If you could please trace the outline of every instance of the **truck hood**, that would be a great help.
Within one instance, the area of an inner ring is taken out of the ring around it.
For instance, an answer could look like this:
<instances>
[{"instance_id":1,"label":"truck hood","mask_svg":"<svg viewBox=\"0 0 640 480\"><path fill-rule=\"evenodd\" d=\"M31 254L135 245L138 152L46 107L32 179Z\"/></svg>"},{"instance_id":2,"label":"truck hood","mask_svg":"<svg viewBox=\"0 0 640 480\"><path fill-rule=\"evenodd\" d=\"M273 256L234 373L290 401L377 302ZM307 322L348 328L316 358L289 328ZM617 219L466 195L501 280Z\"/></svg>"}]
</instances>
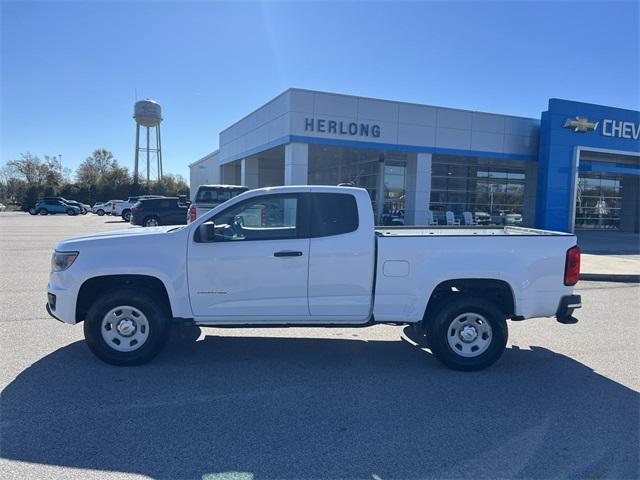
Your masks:
<instances>
[{"instance_id":1,"label":"truck hood","mask_svg":"<svg viewBox=\"0 0 640 480\"><path fill-rule=\"evenodd\" d=\"M138 237L144 237L153 236L158 237L164 235L171 230L182 230L183 226L170 225L172 226L146 227L137 227L79 236L63 240L56 245L56 250L61 251L77 250L83 247L102 242L117 242Z\"/></svg>"}]
</instances>

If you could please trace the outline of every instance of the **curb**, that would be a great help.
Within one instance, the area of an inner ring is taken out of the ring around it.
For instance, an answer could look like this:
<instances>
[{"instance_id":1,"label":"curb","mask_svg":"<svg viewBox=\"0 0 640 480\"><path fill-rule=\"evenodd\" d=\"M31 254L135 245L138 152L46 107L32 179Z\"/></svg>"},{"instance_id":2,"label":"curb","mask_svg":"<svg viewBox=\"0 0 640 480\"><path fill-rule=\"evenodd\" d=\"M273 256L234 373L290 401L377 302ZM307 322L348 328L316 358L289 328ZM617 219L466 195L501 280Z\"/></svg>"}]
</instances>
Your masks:
<instances>
[{"instance_id":1,"label":"curb","mask_svg":"<svg viewBox=\"0 0 640 480\"><path fill-rule=\"evenodd\" d=\"M640 274L607 274L585 273L581 273L579 278L580 280L589 281L617 282L628 283L640 283Z\"/></svg>"}]
</instances>

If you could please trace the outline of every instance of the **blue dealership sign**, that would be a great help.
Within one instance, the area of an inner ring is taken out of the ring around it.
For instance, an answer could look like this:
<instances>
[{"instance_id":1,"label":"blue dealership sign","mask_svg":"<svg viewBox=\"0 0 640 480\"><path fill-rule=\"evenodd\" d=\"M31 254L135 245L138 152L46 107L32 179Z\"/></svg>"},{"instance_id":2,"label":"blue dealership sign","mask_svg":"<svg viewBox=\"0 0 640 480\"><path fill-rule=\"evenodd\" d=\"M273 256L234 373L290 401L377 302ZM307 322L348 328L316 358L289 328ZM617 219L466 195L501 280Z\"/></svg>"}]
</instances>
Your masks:
<instances>
[{"instance_id":1,"label":"blue dealership sign","mask_svg":"<svg viewBox=\"0 0 640 480\"><path fill-rule=\"evenodd\" d=\"M558 99L550 99L548 111L542 113L539 144L536 213L536 227L564 231L572 231L576 175L579 168L577 154L581 150L588 150L637 156L640 151L640 112L636 111ZM636 167L633 171L637 174L640 167Z\"/></svg>"}]
</instances>

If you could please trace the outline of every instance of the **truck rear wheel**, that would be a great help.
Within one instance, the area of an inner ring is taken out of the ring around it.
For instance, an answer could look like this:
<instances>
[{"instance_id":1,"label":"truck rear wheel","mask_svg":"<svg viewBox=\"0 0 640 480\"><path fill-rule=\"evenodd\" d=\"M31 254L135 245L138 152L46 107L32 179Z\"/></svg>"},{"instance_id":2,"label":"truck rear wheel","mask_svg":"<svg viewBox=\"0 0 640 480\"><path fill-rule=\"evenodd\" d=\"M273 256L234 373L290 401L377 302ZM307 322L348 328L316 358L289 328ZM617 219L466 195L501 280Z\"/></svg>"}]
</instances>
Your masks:
<instances>
[{"instance_id":1,"label":"truck rear wheel","mask_svg":"<svg viewBox=\"0 0 640 480\"><path fill-rule=\"evenodd\" d=\"M107 293L96 301L88 310L84 324L84 333L87 344L92 352L99 358L109 364L125 366L143 364L154 358L161 350L167 339L169 327L169 317L165 311L151 295L143 292L126 289L119 289Z\"/></svg>"},{"instance_id":2,"label":"truck rear wheel","mask_svg":"<svg viewBox=\"0 0 640 480\"><path fill-rule=\"evenodd\" d=\"M505 349L508 337L508 330L505 317L501 311L492 303L480 298L462 296L443 305L428 322L427 327L429 333L430 347L436 358L450 368L463 371L481 370L493 364L501 356Z\"/></svg>"}]
</instances>

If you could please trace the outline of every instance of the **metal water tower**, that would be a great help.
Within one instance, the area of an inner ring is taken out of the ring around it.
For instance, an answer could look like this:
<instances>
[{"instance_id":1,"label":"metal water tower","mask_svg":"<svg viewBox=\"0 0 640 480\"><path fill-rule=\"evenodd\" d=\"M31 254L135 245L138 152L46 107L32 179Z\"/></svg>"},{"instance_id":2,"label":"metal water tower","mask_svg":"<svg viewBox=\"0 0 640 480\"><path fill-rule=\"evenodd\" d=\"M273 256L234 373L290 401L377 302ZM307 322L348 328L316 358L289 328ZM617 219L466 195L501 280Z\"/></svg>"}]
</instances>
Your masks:
<instances>
[{"instance_id":1,"label":"metal water tower","mask_svg":"<svg viewBox=\"0 0 640 480\"><path fill-rule=\"evenodd\" d=\"M154 154L157 165L157 179L161 180L163 176L160 128L160 124L162 120L162 113L160 104L150 99L135 102L133 119L134 118L136 122L136 141L135 154L134 183L138 184L139 176L139 164L140 152L146 157L146 180L148 184L151 177L151 158ZM146 146L140 147L140 127L146 127ZM151 148L151 128L155 128L155 148Z\"/></svg>"}]
</instances>

